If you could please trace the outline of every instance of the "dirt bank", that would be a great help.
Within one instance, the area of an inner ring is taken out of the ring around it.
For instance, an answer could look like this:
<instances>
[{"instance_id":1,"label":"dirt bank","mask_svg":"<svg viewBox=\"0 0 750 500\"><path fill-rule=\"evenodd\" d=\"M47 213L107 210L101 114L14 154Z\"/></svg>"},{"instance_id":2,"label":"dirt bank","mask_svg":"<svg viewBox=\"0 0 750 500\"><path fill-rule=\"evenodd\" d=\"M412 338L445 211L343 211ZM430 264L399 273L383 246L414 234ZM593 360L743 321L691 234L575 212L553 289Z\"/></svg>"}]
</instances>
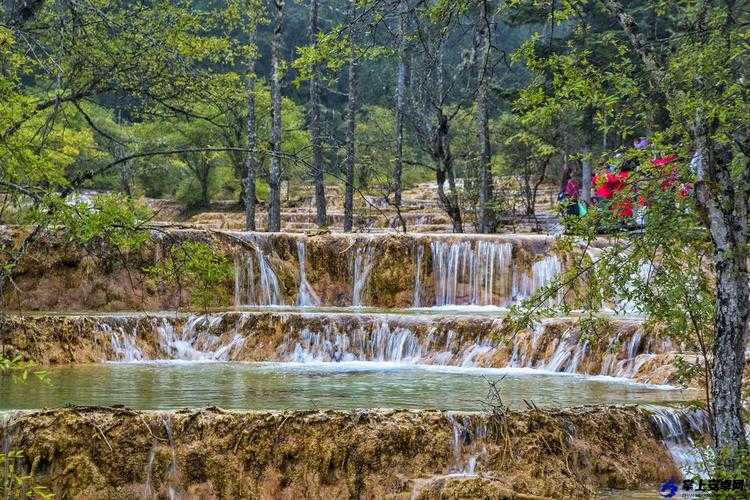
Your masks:
<instances>
[{"instance_id":1,"label":"dirt bank","mask_svg":"<svg viewBox=\"0 0 750 500\"><path fill-rule=\"evenodd\" d=\"M122 499L167 496L170 488L183 498L434 498L442 492L444 498L524 498L518 494L558 498L593 498L598 488L629 488L679 475L666 448L659 442L647 411L634 407L600 407L579 409L509 412L499 419L475 414L447 414L435 411L275 412L226 412L216 409L167 413L139 412L122 409L80 408L45 411L17 416L0 431L0 440L9 439L12 448L23 451L24 462L38 483L47 485L61 498ZM446 475L468 470L474 456L476 477Z\"/></svg>"}]
</instances>

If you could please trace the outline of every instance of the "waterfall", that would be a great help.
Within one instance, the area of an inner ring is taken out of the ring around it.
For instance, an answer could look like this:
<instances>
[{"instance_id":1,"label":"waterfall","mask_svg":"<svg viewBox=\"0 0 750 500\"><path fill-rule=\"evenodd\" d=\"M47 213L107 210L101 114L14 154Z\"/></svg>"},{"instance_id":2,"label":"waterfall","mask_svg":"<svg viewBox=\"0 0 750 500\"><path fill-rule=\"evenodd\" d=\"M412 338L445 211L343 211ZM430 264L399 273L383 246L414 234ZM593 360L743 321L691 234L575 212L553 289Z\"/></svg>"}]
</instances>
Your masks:
<instances>
[{"instance_id":1,"label":"waterfall","mask_svg":"<svg viewBox=\"0 0 750 500\"><path fill-rule=\"evenodd\" d=\"M595 373L599 375L627 378L635 377L643 365L657 354L642 351L649 346L644 344L642 327L617 331L609 340L609 345L596 372L592 371L591 360L596 361L590 344L581 338L580 332L574 327L562 332L547 329L546 322L539 322L534 325L531 331L517 335L513 340L508 366L519 368L535 368L553 372L576 373ZM671 349L671 344L665 342L656 348L666 352ZM545 334L550 338L540 346L540 340Z\"/></svg>"},{"instance_id":2,"label":"waterfall","mask_svg":"<svg viewBox=\"0 0 750 500\"><path fill-rule=\"evenodd\" d=\"M127 333L122 326L114 330L108 323L102 323L98 325L100 332L110 335L111 345L114 352L121 361L134 362L145 360L145 355L137 345L133 333Z\"/></svg>"},{"instance_id":3,"label":"waterfall","mask_svg":"<svg viewBox=\"0 0 750 500\"><path fill-rule=\"evenodd\" d=\"M299 289L297 303L300 306L320 306L320 301L317 295L309 283L306 278L306 273L305 269L306 261L305 241L301 239L297 241L297 249L299 265Z\"/></svg>"},{"instance_id":4,"label":"waterfall","mask_svg":"<svg viewBox=\"0 0 750 500\"><path fill-rule=\"evenodd\" d=\"M259 246L256 246L256 255L258 262L260 277L260 281L261 295L263 299L262 305L282 305L283 301L281 297L280 288L277 277L270 265L266 256L262 251Z\"/></svg>"},{"instance_id":5,"label":"waterfall","mask_svg":"<svg viewBox=\"0 0 750 500\"><path fill-rule=\"evenodd\" d=\"M357 246L353 264L353 283L352 306L359 307L363 306L363 296L368 280L371 271L374 266L375 256L375 246L367 242L362 246Z\"/></svg>"},{"instance_id":6,"label":"waterfall","mask_svg":"<svg viewBox=\"0 0 750 500\"><path fill-rule=\"evenodd\" d=\"M532 265L532 293L535 292L548 285L560 275L562 271L561 263L557 257L553 255L536 262ZM562 303L562 290L557 290L555 294L547 300L547 304L556 305Z\"/></svg>"},{"instance_id":7,"label":"waterfall","mask_svg":"<svg viewBox=\"0 0 750 500\"><path fill-rule=\"evenodd\" d=\"M533 263L530 274L519 272L514 267L513 278L513 298L517 300L523 300L528 298L541 289L549 284L561 274L562 270L562 264L556 255L551 255ZM562 303L563 295L562 290L558 290L553 296L549 297L544 303L549 306Z\"/></svg>"},{"instance_id":8,"label":"waterfall","mask_svg":"<svg viewBox=\"0 0 750 500\"><path fill-rule=\"evenodd\" d=\"M247 305L283 305L283 299L278 279L262 246L263 241L256 235L247 235L253 251L249 253L242 253L235 257L235 276L234 297L236 306ZM258 272L257 289L255 270L257 265Z\"/></svg>"},{"instance_id":9,"label":"waterfall","mask_svg":"<svg viewBox=\"0 0 750 500\"><path fill-rule=\"evenodd\" d=\"M242 345L244 337L237 332L229 341L222 342L220 327L223 319L221 315L189 316L179 333L174 325L167 320L163 320L157 328L159 343L162 350L171 359L193 361L226 361L234 349Z\"/></svg>"},{"instance_id":10,"label":"waterfall","mask_svg":"<svg viewBox=\"0 0 750 500\"><path fill-rule=\"evenodd\" d=\"M466 350L466 351L461 362L461 367L472 367L476 366L476 358L483 356L487 354L495 351L495 348L490 345L486 344L474 344Z\"/></svg>"},{"instance_id":11,"label":"waterfall","mask_svg":"<svg viewBox=\"0 0 750 500\"><path fill-rule=\"evenodd\" d=\"M707 457L701 456L701 448L695 443L694 438L709 435L708 415L703 409L675 409L660 407L650 408L651 414L650 419L658 431L662 441L678 467L685 476L698 475L705 478L709 476L707 468Z\"/></svg>"},{"instance_id":12,"label":"waterfall","mask_svg":"<svg viewBox=\"0 0 750 500\"><path fill-rule=\"evenodd\" d=\"M174 500L177 496L177 492L175 488L179 478L178 471L176 453L176 449L172 429L171 416L167 414L163 414L161 418L168 440L171 451L171 460L169 474L167 478L168 492L170 500Z\"/></svg>"},{"instance_id":13,"label":"waterfall","mask_svg":"<svg viewBox=\"0 0 750 500\"><path fill-rule=\"evenodd\" d=\"M501 305L507 298L507 290L502 289L511 274L512 244L480 240L473 246L471 241L449 241L433 240L431 244L433 268L433 278L435 285L435 304L439 306L460 304L481 305ZM500 290L495 284L499 280Z\"/></svg>"},{"instance_id":14,"label":"waterfall","mask_svg":"<svg viewBox=\"0 0 750 500\"><path fill-rule=\"evenodd\" d=\"M464 343L458 342L462 339L454 330L444 331L445 337L437 333L434 327L421 332L417 326L401 325L390 325L386 319L378 322L359 324L346 324L340 327L333 323L321 325L316 328L303 328L299 333L288 334L277 350L280 359L298 363L314 362L368 361L411 364L422 364L465 367L486 366L486 361L499 349L488 339L480 339Z\"/></svg>"},{"instance_id":15,"label":"waterfall","mask_svg":"<svg viewBox=\"0 0 750 500\"><path fill-rule=\"evenodd\" d=\"M368 332L361 330L350 330L343 334L339 332L334 328L328 328L321 332L314 332L308 329L302 329L292 351L288 352L292 339L287 339L286 348L282 347L281 351L287 351L287 359L294 362L367 361L415 363L420 361L424 347L412 331L402 328L396 328L392 331L387 322L384 321Z\"/></svg>"},{"instance_id":16,"label":"waterfall","mask_svg":"<svg viewBox=\"0 0 750 500\"><path fill-rule=\"evenodd\" d=\"M544 370L555 372L578 373L579 365L589 351L587 343L579 341L579 335L572 333L568 333L560 338L550 361L543 365Z\"/></svg>"},{"instance_id":17,"label":"waterfall","mask_svg":"<svg viewBox=\"0 0 750 500\"><path fill-rule=\"evenodd\" d=\"M242 272L241 259L241 255L234 255L234 306L240 306L243 302L242 291L244 287L244 276Z\"/></svg>"},{"instance_id":18,"label":"waterfall","mask_svg":"<svg viewBox=\"0 0 750 500\"><path fill-rule=\"evenodd\" d=\"M452 431L452 441L451 446L453 458L449 473L455 475L472 476L476 476L476 467L478 458L486 454L486 449L484 444L484 440L487 434L487 430L484 423L475 424L470 415L463 414L463 415L448 412L445 417L451 425Z\"/></svg>"},{"instance_id":19,"label":"waterfall","mask_svg":"<svg viewBox=\"0 0 750 500\"><path fill-rule=\"evenodd\" d=\"M486 423L473 423L471 415L446 412L445 417L451 428L451 441L450 446L452 454L452 460L446 474L437 474L427 478L414 480L411 493L411 499L423 498L424 490L446 479L473 477L477 476L476 468L479 460L487 454L485 443L487 432Z\"/></svg>"},{"instance_id":20,"label":"waterfall","mask_svg":"<svg viewBox=\"0 0 750 500\"><path fill-rule=\"evenodd\" d=\"M636 316L643 313L643 306L637 297L630 299L619 298L616 302L616 313L623 315ZM655 269L653 263L649 261L640 263L637 275L637 281L640 281L642 287L651 286L650 281L651 276L655 273ZM636 293L639 286L633 283L627 283L624 291L628 294Z\"/></svg>"},{"instance_id":21,"label":"waterfall","mask_svg":"<svg viewBox=\"0 0 750 500\"><path fill-rule=\"evenodd\" d=\"M671 351L671 344L654 342L636 322L625 322L613 331L607 348L591 345L583 338L575 322L548 320L537 322L531 329L520 332L506 344L492 337L501 327L502 319L470 319L413 315L392 315L343 313L337 316L315 313L275 313L269 318L265 313L247 312L169 317L100 317L90 325L98 335L104 335L105 358L125 362L147 362L151 360L220 361L255 359L244 347L246 338L279 332L281 336L267 339L276 351L268 360L303 362L365 361L469 367L506 367L538 369L552 372L583 373L628 378L639 376L643 366L659 354ZM257 327L254 318L262 319Z\"/></svg>"},{"instance_id":22,"label":"waterfall","mask_svg":"<svg viewBox=\"0 0 750 500\"><path fill-rule=\"evenodd\" d=\"M138 340L147 341L151 332L156 332L157 348L157 360L213 361L227 361L233 353L243 345L245 337L239 333L239 325L234 333L223 331L223 315L189 315L181 327L174 319L164 317L151 319L145 322L137 322L113 327L108 323L100 322L95 326L100 332L109 336L115 361L126 362L140 362L149 361L149 356L138 346Z\"/></svg>"}]
</instances>

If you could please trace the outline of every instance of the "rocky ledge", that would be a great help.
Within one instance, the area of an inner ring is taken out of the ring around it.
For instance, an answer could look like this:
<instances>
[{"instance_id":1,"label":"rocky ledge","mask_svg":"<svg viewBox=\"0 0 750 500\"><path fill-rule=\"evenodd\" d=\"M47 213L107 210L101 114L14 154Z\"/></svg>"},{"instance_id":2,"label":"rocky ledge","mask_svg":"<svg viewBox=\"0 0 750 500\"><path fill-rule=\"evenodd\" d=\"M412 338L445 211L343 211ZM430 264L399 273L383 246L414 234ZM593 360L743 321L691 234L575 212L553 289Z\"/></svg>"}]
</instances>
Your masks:
<instances>
[{"instance_id":1,"label":"rocky ledge","mask_svg":"<svg viewBox=\"0 0 750 500\"><path fill-rule=\"evenodd\" d=\"M27 469L36 483L48 486L59 498L111 499L168 497L191 498L436 498L590 498L603 488L625 489L680 476L649 412L642 408L609 406L559 410L499 411L492 414L452 413L433 411L380 410L300 412L229 412L214 408L168 412L145 412L119 408L71 408L7 415L0 429L0 443L21 452L20 466Z\"/></svg>"}]
</instances>

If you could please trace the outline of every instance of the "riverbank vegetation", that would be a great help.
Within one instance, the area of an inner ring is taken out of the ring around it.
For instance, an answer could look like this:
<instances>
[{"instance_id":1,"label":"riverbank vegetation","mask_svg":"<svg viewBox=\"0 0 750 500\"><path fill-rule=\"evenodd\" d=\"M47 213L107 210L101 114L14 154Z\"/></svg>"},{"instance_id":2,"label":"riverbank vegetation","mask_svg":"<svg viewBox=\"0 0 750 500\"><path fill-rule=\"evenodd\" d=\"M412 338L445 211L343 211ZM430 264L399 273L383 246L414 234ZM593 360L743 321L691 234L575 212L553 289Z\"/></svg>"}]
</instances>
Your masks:
<instances>
[{"instance_id":1,"label":"riverbank vegetation","mask_svg":"<svg viewBox=\"0 0 750 500\"><path fill-rule=\"evenodd\" d=\"M44 235L54 233L84 249L108 249L104 260L135 254L148 238L156 214L144 207L144 198L174 199L191 212L229 206L243 211L244 229L255 230L259 216L269 231L282 230L282 210L311 202L319 232L330 231L336 214L345 233L358 229L361 211L373 209L393 216L398 231L411 230L404 192L423 182L432 186L423 205L438 209L453 232L496 233L507 219L535 215L541 190L563 176L562 191L565 235L557 242L572 266L516 312L520 328L542 314L633 304L672 339L700 356L675 360L685 379L700 378L706 391L714 445L727 456L722 465L731 468L746 447L742 387L750 298L747 263L750 210L750 105L748 81L750 11L746 2L573 0L458 0L271 1L249 0L172 1L100 0L95 2L27 0L3 2L0 42L0 222L29 226L23 238L3 246L0 273L0 296L13 289L16 266ZM168 264L151 267L152 278L180 283L183 267L198 288L191 296L202 310L229 299L217 292L231 280L230 262L199 243L174 249ZM549 302L563 288L571 301ZM110 194L89 197L86 189ZM609 246L594 244L604 235Z\"/></svg>"}]
</instances>

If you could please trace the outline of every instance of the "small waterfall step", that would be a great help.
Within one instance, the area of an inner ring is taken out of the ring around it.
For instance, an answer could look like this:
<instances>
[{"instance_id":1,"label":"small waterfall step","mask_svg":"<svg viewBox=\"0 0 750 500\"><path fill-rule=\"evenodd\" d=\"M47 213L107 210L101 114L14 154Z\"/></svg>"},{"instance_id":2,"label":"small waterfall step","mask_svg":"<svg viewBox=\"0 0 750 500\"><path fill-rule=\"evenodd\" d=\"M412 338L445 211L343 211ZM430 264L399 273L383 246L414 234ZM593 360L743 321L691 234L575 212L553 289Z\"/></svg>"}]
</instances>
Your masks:
<instances>
[{"instance_id":1,"label":"small waterfall step","mask_svg":"<svg viewBox=\"0 0 750 500\"><path fill-rule=\"evenodd\" d=\"M20 332L6 339L6 349L43 364L109 361L141 362L153 360L217 361L334 362L351 361L487 368L531 369L549 372L624 377L651 383L669 383L672 373L665 370L673 351L672 344L649 335L640 321L612 318L599 322L604 335L583 337L579 318L556 318L542 321L533 328L508 337L502 317L483 314L424 314L420 312L403 314L345 310L319 312L303 309L216 312L207 314L137 313L82 315L7 315L2 318L5 330Z\"/></svg>"}]
</instances>

